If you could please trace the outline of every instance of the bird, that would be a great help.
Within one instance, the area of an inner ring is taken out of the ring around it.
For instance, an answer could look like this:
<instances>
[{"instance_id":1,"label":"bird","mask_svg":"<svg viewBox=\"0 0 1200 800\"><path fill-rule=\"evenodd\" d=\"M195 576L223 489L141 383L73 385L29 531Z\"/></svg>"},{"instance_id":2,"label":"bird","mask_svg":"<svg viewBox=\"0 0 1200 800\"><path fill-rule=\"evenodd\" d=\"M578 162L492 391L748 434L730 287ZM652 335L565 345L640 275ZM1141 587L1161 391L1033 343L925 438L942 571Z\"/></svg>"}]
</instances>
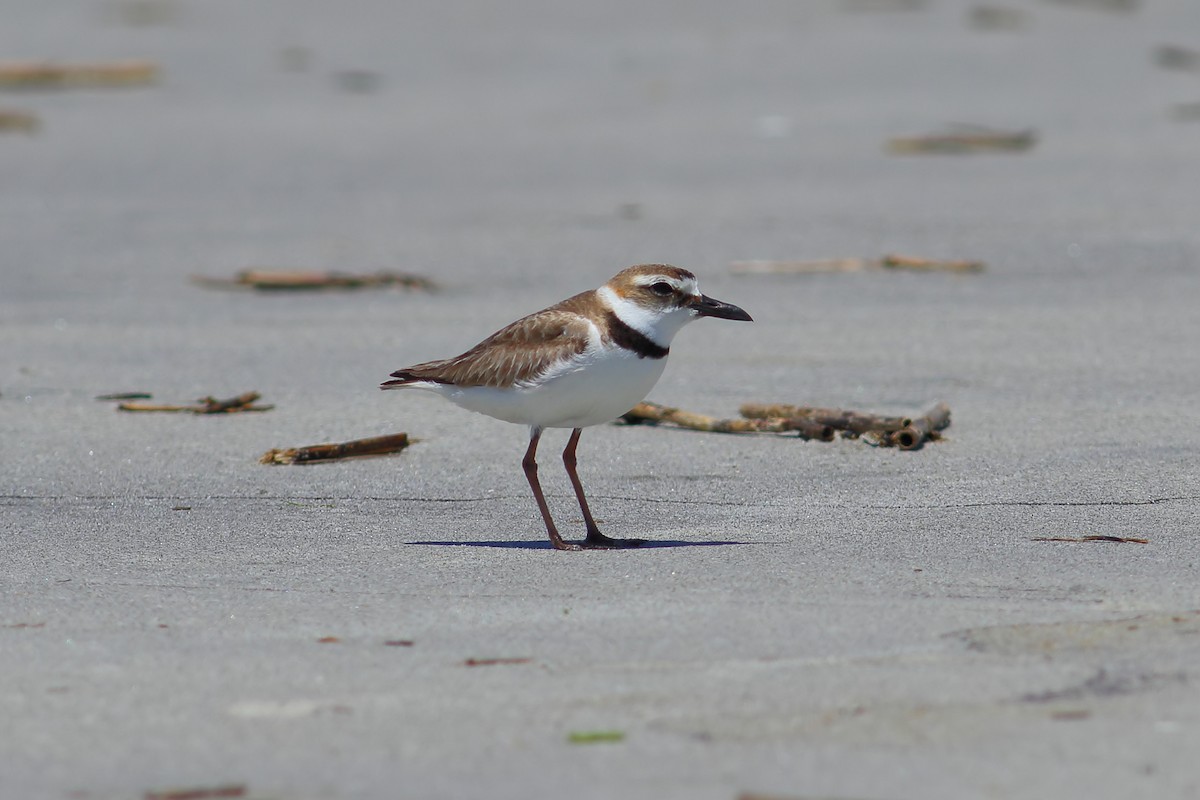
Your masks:
<instances>
[{"instance_id":1,"label":"bird","mask_svg":"<svg viewBox=\"0 0 1200 800\"><path fill-rule=\"evenodd\" d=\"M529 428L529 444L521 464L552 544L556 550L582 550L639 547L646 540L612 538L602 533L593 518L577 470L576 448L583 428L610 422L626 413L649 393L663 372L673 338L683 326L702 317L752 322L752 318L743 308L702 295L693 272L666 264L643 264L625 268L599 288L583 292L509 324L459 356L421 363L397 370L380 387L386 390L413 388L433 392L463 408ZM537 447L546 428L572 429L561 458L582 512L587 536L580 542L565 541L555 525L538 478Z\"/></svg>"}]
</instances>

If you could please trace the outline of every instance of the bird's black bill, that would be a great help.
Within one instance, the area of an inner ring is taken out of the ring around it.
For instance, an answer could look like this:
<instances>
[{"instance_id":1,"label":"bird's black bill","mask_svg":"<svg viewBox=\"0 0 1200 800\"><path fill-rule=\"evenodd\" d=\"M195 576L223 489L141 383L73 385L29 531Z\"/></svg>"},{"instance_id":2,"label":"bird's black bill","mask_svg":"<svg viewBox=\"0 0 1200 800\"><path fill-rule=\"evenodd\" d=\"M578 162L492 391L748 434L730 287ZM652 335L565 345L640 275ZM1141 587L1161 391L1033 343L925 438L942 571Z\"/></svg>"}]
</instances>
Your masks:
<instances>
[{"instance_id":1,"label":"bird's black bill","mask_svg":"<svg viewBox=\"0 0 1200 800\"><path fill-rule=\"evenodd\" d=\"M746 321L753 321L751 316L745 311L739 307L731 304L716 300L707 296L702 295L688 305L700 315L731 320Z\"/></svg>"}]
</instances>

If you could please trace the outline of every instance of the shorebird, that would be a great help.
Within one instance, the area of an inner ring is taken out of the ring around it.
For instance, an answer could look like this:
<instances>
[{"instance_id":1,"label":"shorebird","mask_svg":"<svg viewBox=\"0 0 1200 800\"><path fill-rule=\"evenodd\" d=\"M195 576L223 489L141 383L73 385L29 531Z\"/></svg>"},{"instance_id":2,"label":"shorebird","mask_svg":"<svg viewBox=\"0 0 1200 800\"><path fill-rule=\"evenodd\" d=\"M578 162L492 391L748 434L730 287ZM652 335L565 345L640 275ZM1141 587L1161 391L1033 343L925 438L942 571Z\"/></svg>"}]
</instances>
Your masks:
<instances>
[{"instance_id":1,"label":"shorebird","mask_svg":"<svg viewBox=\"0 0 1200 800\"><path fill-rule=\"evenodd\" d=\"M739 307L703 295L692 272L666 264L648 264L626 268L598 289L583 292L511 323L458 357L422 363L393 372L381 389L416 388L431 391L464 408L502 420L529 426L530 440L522 465L553 547L560 550L604 549L640 546L645 540L611 538L602 533L593 519L576 468L576 449L583 428L616 420L646 396L662 374L673 337L686 324L703 316L751 322L752 317ZM545 428L572 428L562 459L586 523L586 538L580 543L564 541L554 523L538 479L537 446Z\"/></svg>"}]
</instances>

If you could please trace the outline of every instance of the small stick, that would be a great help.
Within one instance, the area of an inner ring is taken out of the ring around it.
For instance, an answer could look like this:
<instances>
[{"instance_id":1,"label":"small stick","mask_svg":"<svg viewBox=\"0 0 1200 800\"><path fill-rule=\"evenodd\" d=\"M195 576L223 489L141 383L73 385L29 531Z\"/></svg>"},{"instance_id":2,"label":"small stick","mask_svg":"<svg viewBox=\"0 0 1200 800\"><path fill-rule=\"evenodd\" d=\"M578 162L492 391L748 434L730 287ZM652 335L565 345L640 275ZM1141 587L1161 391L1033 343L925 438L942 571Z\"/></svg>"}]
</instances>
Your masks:
<instances>
[{"instance_id":1,"label":"small stick","mask_svg":"<svg viewBox=\"0 0 1200 800\"><path fill-rule=\"evenodd\" d=\"M944 271L964 273L982 272L985 268L984 262L965 260L937 260L891 254L883 256L881 262L882 268L895 270L900 269L918 271Z\"/></svg>"},{"instance_id":2,"label":"small stick","mask_svg":"<svg viewBox=\"0 0 1200 800\"><path fill-rule=\"evenodd\" d=\"M732 273L745 275L845 273L871 271L902 270L925 272L939 271L961 273L976 273L985 270L984 262L965 260L941 260L890 254L877 259L857 258L829 259L807 261L795 260L755 260L734 262L729 266Z\"/></svg>"},{"instance_id":3,"label":"small stick","mask_svg":"<svg viewBox=\"0 0 1200 800\"><path fill-rule=\"evenodd\" d=\"M927 411L922 416L913 418L909 424L901 429L887 435L887 442L904 450L912 450L919 449L925 441L940 437L940 431L949 426L950 422L950 407L944 403L939 403Z\"/></svg>"},{"instance_id":4,"label":"small stick","mask_svg":"<svg viewBox=\"0 0 1200 800\"><path fill-rule=\"evenodd\" d=\"M36 132L40 126L40 120L37 115L27 112L15 110L0 109L0 131L18 131L31 134Z\"/></svg>"},{"instance_id":5,"label":"small stick","mask_svg":"<svg viewBox=\"0 0 1200 800\"><path fill-rule=\"evenodd\" d=\"M626 424L649 424L668 423L692 430L725 433L771 433L796 432L801 438L831 441L837 430L843 431L843 438L868 437L867 441L876 446L896 446L908 450L919 449L924 442L941 439L940 431L950 425L950 409L945 403L939 403L920 416L915 418L876 415L841 409L815 408L781 404L745 404L739 409L742 419L721 419L643 401L620 418Z\"/></svg>"},{"instance_id":6,"label":"small stick","mask_svg":"<svg viewBox=\"0 0 1200 800\"><path fill-rule=\"evenodd\" d=\"M34 89L84 87L122 87L154 84L158 77L158 66L153 62L141 60L129 60L89 64L61 64L50 62L14 62L0 65L0 88Z\"/></svg>"},{"instance_id":7,"label":"small stick","mask_svg":"<svg viewBox=\"0 0 1200 800\"><path fill-rule=\"evenodd\" d=\"M254 401L260 398L260 393L251 391L226 400L218 400L212 397L201 398L195 405L180 405L162 404L134 401L122 402L116 408L121 411L136 412L166 412L204 414L210 414L244 412L258 412L272 410L274 405L253 405Z\"/></svg>"},{"instance_id":8,"label":"small stick","mask_svg":"<svg viewBox=\"0 0 1200 800\"><path fill-rule=\"evenodd\" d=\"M648 424L667 423L691 430L722 433L771 433L796 432L803 438L831 441L835 433L828 426L803 417L788 419L781 418L759 419L721 419L644 401L638 404L621 418L627 424Z\"/></svg>"},{"instance_id":9,"label":"small stick","mask_svg":"<svg viewBox=\"0 0 1200 800\"><path fill-rule=\"evenodd\" d=\"M212 414L248 410L265 410L270 407L255 409L251 405L262 396L257 391L250 391L234 397L222 400L218 400L210 396L200 399L201 407L196 413Z\"/></svg>"},{"instance_id":10,"label":"small stick","mask_svg":"<svg viewBox=\"0 0 1200 800\"><path fill-rule=\"evenodd\" d=\"M887 143L887 148L891 153L908 155L917 154L961 154L988 151L1006 151L1017 152L1027 150L1034 146L1037 140L1036 134L1031 130L1013 131L1007 132L981 129L975 132L951 133L892 138Z\"/></svg>"},{"instance_id":11,"label":"small stick","mask_svg":"<svg viewBox=\"0 0 1200 800\"><path fill-rule=\"evenodd\" d=\"M144 800L207 800L211 798L231 798L244 797L248 788L242 783L222 786L186 788L159 790L150 790L144 793Z\"/></svg>"},{"instance_id":12,"label":"small stick","mask_svg":"<svg viewBox=\"0 0 1200 800\"><path fill-rule=\"evenodd\" d=\"M1157 65L1166 69L1187 70L1200 70L1200 51L1175 45L1160 45L1154 52L1154 60Z\"/></svg>"},{"instance_id":13,"label":"small stick","mask_svg":"<svg viewBox=\"0 0 1200 800\"><path fill-rule=\"evenodd\" d=\"M361 439L338 443L327 443L294 448L268 450L259 460L261 464L289 464L304 463L321 460L330 460L357 457L383 455L399 452L411 444L407 433L400 433Z\"/></svg>"},{"instance_id":14,"label":"small stick","mask_svg":"<svg viewBox=\"0 0 1200 800\"><path fill-rule=\"evenodd\" d=\"M903 429L913 421L909 418L874 415L851 410L805 407L783 404L761 404L749 403L740 407L739 412L743 417L758 419L803 417L838 430L848 431L857 435L872 432L889 433Z\"/></svg>"},{"instance_id":15,"label":"small stick","mask_svg":"<svg viewBox=\"0 0 1200 800\"><path fill-rule=\"evenodd\" d=\"M1177 121L1189 121L1200 120L1200 102L1193 102L1189 103L1182 103L1173 105L1169 110L1169 114L1171 118Z\"/></svg>"},{"instance_id":16,"label":"small stick","mask_svg":"<svg viewBox=\"0 0 1200 800\"><path fill-rule=\"evenodd\" d=\"M1122 537L1107 535L1086 535L1081 537L1032 537L1031 541L1046 542L1066 542L1073 543L1096 542L1149 544L1149 540L1144 538L1128 537Z\"/></svg>"},{"instance_id":17,"label":"small stick","mask_svg":"<svg viewBox=\"0 0 1200 800\"><path fill-rule=\"evenodd\" d=\"M298 270L272 270L252 269L239 272L234 278L214 278L203 276L192 276L192 282L211 288L236 289L254 289L262 291L307 291L336 289L340 290L394 286L410 289L432 290L436 287L429 279L413 274L390 272L382 272L371 274L355 274L332 271Z\"/></svg>"},{"instance_id":18,"label":"small stick","mask_svg":"<svg viewBox=\"0 0 1200 800\"><path fill-rule=\"evenodd\" d=\"M96 400L103 401L136 400L146 400L152 398L152 394L148 392L122 392L118 393L103 394L95 397Z\"/></svg>"},{"instance_id":19,"label":"small stick","mask_svg":"<svg viewBox=\"0 0 1200 800\"><path fill-rule=\"evenodd\" d=\"M616 730L600 730L598 731L573 731L568 733L567 739L570 744L577 744L616 743L624 740L625 736L624 732Z\"/></svg>"},{"instance_id":20,"label":"small stick","mask_svg":"<svg viewBox=\"0 0 1200 800\"><path fill-rule=\"evenodd\" d=\"M500 658L469 658L464 661L463 665L469 667L524 664L532 661L532 659L527 657L502 657Z\"/></svg>"},{"instance_id":21,"label":"small stick","mask_svg":"<svg viewBox=\"0 0 1200 800\"><path fill-rule=\"evenodd\" d=\"M733 262L730 267L731 271L736 274L807 274L857 272L880 268L880 264L877 260L858 258L838 258L805 261L801 260L750 260Z\"/></svg>"}]
</instances>

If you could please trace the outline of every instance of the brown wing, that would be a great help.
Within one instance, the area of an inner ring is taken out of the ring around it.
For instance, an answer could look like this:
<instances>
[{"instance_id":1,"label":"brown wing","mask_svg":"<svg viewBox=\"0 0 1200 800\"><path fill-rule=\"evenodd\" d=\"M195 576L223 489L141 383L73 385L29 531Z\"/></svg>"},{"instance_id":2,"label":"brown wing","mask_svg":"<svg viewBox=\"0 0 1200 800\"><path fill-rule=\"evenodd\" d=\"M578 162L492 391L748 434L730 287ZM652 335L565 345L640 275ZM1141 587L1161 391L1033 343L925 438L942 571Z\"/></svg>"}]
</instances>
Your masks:
<instances>
[{"instance_id":1,"label":"brown wing","mask_svg":"<svg viewBox=\"0 0 1200 800\"><path fill-rule=\"evenodd\" d=\"M503 328L465 353L450 359L427 362L396 371L391 375L398 380L384 382L384 387L424 381L467 387L482 386L501 388L536 378L557 363L581 354L590 342L591 326L585 317L562 308L576 298L525 317Z\"/></svg>"}]
</instances>

